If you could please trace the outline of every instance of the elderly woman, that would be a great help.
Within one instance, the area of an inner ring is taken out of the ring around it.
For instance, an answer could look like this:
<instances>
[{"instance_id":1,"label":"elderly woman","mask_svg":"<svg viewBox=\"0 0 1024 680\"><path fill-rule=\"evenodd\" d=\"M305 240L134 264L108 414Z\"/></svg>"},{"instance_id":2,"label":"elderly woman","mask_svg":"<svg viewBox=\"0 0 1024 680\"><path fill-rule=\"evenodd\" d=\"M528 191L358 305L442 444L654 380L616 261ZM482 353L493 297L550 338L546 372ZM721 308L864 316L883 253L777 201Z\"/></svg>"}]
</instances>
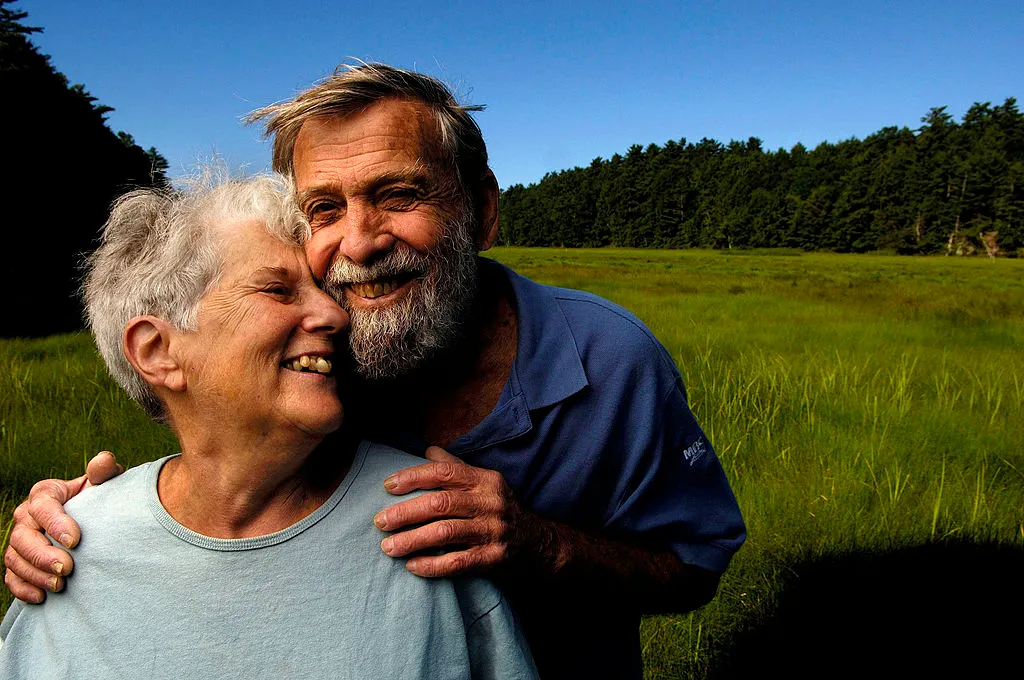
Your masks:
<instances>
[{"instance_id":1,"label":"elderly woman","mask_svg":"<svg viewBox=\"0 0 1024 680\"><path fill-rule=\"evenodd\" d=\"M316 446L343 422L334 365L335 338L347 325L347 315L314 284L300 245L307 229L282 181L263 177L191 189L183 193L133 192L115 204L100 247L91 259L84 289L90 326L112 375L149 414L175 431L182 453L134 468L115 480L85 491L66 505L88 537L75 552L83 565L44 609L15 602L1 625L0 676L7 678L211 678L215 677L390 678L533 677L533 662L502 596L489 582L418 579L381 551L371 517L391 501L378 480L417 461L408 455L364 441L349 448Z\"/></svg>"}]
</instances>

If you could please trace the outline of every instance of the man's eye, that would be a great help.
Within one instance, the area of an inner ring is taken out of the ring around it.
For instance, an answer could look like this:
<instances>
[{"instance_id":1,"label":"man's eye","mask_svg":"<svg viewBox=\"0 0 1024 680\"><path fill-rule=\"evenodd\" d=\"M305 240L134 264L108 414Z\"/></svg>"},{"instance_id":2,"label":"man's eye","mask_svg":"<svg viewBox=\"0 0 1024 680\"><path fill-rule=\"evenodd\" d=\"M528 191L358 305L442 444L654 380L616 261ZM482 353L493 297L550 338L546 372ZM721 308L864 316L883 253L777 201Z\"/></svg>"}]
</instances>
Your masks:
<instances>
[{"instance_id":1,"label":"man's eye","mask_svg":"<svg viewBox=\"0 0 1024 680\"><path fill-rule=\"evenodd\" d=\"M385 194L382 198L382 206L386 209L394 209L398 210L410 208L418 201L419 197L416 191L411 189L393 189Z\"/></svg>"},{"instance_id":2,"label":"man's eye","mask_svg":"<svg viewBox=\"0 0 1024 680\"><path fill-rule=\"evenodd\" d=\"M319 202L308 206L305 212L311 224L322 224L331 221L338 212L338 206L332 203L326 202Z\"/></svg>"}]
</instances>

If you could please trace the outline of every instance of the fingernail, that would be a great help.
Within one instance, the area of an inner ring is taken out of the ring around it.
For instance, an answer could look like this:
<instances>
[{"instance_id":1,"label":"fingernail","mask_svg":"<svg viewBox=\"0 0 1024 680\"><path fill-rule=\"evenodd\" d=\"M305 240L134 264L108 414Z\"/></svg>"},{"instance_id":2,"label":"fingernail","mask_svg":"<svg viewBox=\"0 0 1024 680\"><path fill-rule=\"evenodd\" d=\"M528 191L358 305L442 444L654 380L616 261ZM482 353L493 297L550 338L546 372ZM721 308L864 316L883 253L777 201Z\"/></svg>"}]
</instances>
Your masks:
<instances>
[{"instance_id":1,"label":"fingernail","mask_svg":"<svg viewBox=\"0 0 1024 680\"><path fill-rule=\"evenodd\" d=\"M45 593L33 593L29 596L28 601L34 604L40 604L44 602L45 598Z\"/></svg>"},{"instance_id":2,"label":"fingernail","mask_svg":"<svg viewBox=\"0 0 1024 680\"><path fill-rule=\"evenodd\" d=\"M71 535L67 533L62 533L58 539L61 544L68 548L72 548L73 539Z\"/></svg>"},{"instance_id":3,"label":"fingernail","mask_svg":"<svg viewBox=\"0 0 1024 680\"><path fill-rule=\"evenodd\" d=\"M387 525L387 521L386 514L383 512L377 514L374 518L374 522L375 526L379 529L386 529Z\"/></svg>"},{"instance_id":4,"label":"fingernail","mask_svg":"<svg viewBox=\"0 0 1024 680\"><path fill-rule=\"evenodd\" d=\"M384 488L390 491L397 487L398 484L396 479L394 476L390 476L384 480Z\"/></svg>"},{"instance_id":5,"label":"fingernail","mask_svg":"<svg viewBox=\"0 0 1024 680\"><path fill-rule=\"evenodd\" d=\"M54 576L49 579L49 590L56 593L59 589L61 584L61 580L58 576Z\"/></svg>"},{"instance_id":6,"label":"fingernail","mask_svg":"<svg viewBox=\"0 0 1024 680\"><path fill-rule=\"evenodd\" d=\"M407 561L406 566L407 570L415 574L419 567L419 561L415 559Z\"/></svg>"},{"instance_id":7,"label":"fingernail","mask_svg":"<svg viewBox=\"0 0 1024 680\"><path fill-rule=\"evenodd\" d=\"M64 564L59 561L55 561L51 567L51 571L58 576L62 575L64 568Z\"/></svg>"},{"instance_id":8,"label":"fingernail","mask_svg":"<svg viewBox=\"0 0 1024 680\"><path fill-rule=\"evenodd\" d=\"M381 548L385 554L390 555L394 548L394 543L392 538L388 537L383 540L381 544Z\"/></svg>"}]
</instances>

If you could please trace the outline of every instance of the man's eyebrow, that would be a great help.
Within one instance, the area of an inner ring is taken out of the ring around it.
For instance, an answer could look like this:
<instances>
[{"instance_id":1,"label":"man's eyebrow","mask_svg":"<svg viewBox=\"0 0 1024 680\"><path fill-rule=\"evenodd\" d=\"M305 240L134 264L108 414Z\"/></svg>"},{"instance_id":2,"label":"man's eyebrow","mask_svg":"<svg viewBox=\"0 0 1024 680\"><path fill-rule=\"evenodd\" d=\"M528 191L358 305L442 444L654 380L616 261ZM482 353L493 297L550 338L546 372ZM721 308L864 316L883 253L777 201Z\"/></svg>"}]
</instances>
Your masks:
<instances>
[{"instance_id":1,"label":"man's eyebrow","mask_svg":"<svg viewBox=\"0 0 1024 680\"><path fill-rule=\"evenodd\" d=\"M432 178L437 171L432 169L421 160L405 169L386 171L357 184L354 189L362 193L373 193L390 184L410 183L420 186L431 186ZM329 198L344 195L344 188L339 182L328 182L296 193L296 202L301 206L313 199L322 197Z\"/></svg>"},{"instance_id":2,"label":"man's eyebrow","mask_svg":"<svg viewBox=\"0 0 1024 680\"><path fill-rule=\"evenodd\" d=\"M429 183L432 175L430 168L421 162L418 162L407 168L400 170L384 172L366 182L366 188L371 191L390 184L401 183L408 183L424 185Z\"/></svg>"},{"instance_id":3,"label":"man's eyebrow","mask_svg":"<svg viewBox=\"0 0 1024 680\"><path fill-rule=\"evenodd\" d=\"M300 207L310 200L315 198L324 197L337 197L341 192L340 185L333 183L329 183L323 185L311 188L297 193L296 198L296 202Z\"/></svg>"}]
</instances>

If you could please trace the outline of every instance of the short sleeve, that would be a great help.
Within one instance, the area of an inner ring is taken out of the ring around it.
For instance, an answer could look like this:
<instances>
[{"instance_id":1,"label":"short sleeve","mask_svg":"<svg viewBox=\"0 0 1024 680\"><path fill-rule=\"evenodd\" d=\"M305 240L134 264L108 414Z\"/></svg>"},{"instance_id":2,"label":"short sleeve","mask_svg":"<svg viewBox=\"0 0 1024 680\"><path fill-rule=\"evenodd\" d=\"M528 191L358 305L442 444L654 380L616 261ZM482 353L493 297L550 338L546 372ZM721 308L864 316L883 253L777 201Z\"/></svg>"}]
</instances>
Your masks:
<instances>
[{"instance_id":1,"label":"short sleeve","mask_svg":"<svg viewBox=\"0 0 1024 680\"><path fill-rule=\"evenodd\" d=\"M688 405L681 379L677 376L649 424L637 425L632 431L643 435L623 441L625 448L622 492L605 526L611 531L643 535L646 539L665 543L683 562L721 573L745 539L746 532L739 508L715 451L696 421Z\"/></svg>"}]
</instances>

